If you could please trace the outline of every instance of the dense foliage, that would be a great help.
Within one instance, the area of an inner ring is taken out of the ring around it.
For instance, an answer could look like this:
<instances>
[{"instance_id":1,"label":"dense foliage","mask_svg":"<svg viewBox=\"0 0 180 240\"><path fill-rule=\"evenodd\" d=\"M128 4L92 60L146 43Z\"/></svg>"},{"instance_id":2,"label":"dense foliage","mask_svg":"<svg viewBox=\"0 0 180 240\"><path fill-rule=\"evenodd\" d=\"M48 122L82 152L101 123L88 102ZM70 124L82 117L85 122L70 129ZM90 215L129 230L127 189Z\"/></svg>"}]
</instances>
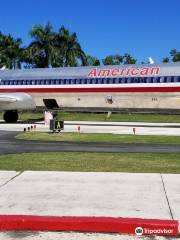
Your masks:
<instances>
[{"instance_id":1,"label":"dense foliage","mask_svg":"<svg viewBox=\"0 0 180 240\"><path fill-rule=\"evenodd\" d=\"M128 52L122 55L109 55L101 60L95 57L86 54L81 47L77 37L76 33L72 33L67 29L63 25L56 33L53 29L52 25L48 22L45 26L39 25L34 25L29 33L29 34L32 39L30 44L26 47L22 47L22 40L19 38L14 38L10 35L5 35L0 32L0 68L7 68L11 69L22 68L38 68L53 67L76 66L97 66L102 64L105 65L133 64L137 62ZM180 62L180 53L176 49L170 50L170 57L163 58L163 62Z\"/></svg>"}]
</instances>

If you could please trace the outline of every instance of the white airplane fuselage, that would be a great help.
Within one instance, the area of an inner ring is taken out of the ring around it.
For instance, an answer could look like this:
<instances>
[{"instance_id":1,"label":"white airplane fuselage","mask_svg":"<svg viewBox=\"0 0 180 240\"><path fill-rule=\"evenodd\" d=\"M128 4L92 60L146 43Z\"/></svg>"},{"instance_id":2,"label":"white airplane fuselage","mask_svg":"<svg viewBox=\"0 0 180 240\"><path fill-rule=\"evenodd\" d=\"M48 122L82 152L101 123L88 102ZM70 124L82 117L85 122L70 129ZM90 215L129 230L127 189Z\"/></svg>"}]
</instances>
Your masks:
<instances>
[{"instance_id":1,"label":"white airplane fuselage","mask_svg":"<svg viewBox=\"0 0 180 240\"><path fill-rule=\"evenodd\" d=\"M180 64L164 64L160 65L137 65L115 66L91 67L82 67L47 69L15 70L4 70L0 72L0 110L6 110L32 109L36 106L45 106L48 101L53 108L52 99L56 103L54 107L92 109L98 108L107 109L180 109ZM12 97L14 101L8 101Z\"/></svg>"}]
</instances>

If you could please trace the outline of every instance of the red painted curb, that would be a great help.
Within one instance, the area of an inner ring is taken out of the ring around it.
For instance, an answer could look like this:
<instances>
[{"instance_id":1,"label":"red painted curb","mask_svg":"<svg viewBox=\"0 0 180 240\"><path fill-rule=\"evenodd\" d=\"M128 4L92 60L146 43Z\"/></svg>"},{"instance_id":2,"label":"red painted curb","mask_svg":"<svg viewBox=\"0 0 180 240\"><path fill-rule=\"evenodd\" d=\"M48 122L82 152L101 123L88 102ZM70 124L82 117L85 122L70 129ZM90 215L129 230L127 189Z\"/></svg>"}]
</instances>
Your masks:
<instances>
[{"instance_id":1,"label":"red painted curb","mask_svg":"<svg viewBox=\"0 0 180 240\"><path fill-rule=\"evenodd\" d=\"M135 234L135 230L139 235L159 235L174 236L178 235L178 221L172 220L143 219L133 218L123 218L101 217L69 217L39 216L17 215L0 215L0 231L21 230L46 231L69 231L92 232L96 232L130 234Z\"/></svg>"}]
</instances>

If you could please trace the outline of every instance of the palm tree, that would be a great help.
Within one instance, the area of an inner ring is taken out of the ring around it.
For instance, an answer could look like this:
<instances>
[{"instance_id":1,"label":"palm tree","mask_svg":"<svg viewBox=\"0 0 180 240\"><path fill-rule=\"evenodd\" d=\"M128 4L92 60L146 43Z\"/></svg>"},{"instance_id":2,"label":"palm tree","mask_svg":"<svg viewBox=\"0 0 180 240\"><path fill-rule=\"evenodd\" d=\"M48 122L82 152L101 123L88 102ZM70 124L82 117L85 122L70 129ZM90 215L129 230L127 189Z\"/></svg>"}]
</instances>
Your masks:
<instances>
[{"instance_id":1,"label":"palm tree","mask_svg":"<svg viewBox=\"0 0 180 240\"><path fill-rule=\"evenodd\" d=\"M50 23L47 23L44 28L42 25L35 25L33 26L31 31L30 32L30 36L35 40L28 46L26 54L26 60L35 65L35 67L51 67L56 60L57 56L57 50L55 44L55 38L56 34L52 31L53 27Z\"/></svg>"},{"instance_id":2,"label":"palm tree","mask_svg":"<svg viewBox=\"0 0 180 240\"><path fill-rule=\"evenodd\" d=\"M126 53L125 53L123 57L123 63L126 64L135 64L137 60L133 58L130 54Z\"/></svg>"},{"instance_id":3,"label":"palm tree","mask_svg":"<svg viewBox=\"0 0 180 240\"><path fill-rule=\"evenodd\" d=\"M3 35L0 31L0 67L4 66L7 68L12 69L21 68L22 52L23 51L21 47L19 46L23 43L22 42L20 38L15 39L10 35Z\"/></svg>"},{"instance_id":4,"label":"palm tree","mask_svg":"<svg viewBox=\"0 0 180 240\"><path fill-rule=\"evenodd\" d=\"M87 59L85 54L81 48L81 47L78 41L76 33L73 33L71 34L68 29L66 29L63 25L59 30L59 32L57 36L57 40L56 42L58 46L59 44L59 49L61 49L61 53L63 57L63 66L70 66L87 65Z\"/></svg>"},{"instance_id":5,"label":"palm tree","mask_svg":"<svg viewBox=\"0 0 180 240\"><path fill-rule=\"evenodd\" d=\"M104 65L117 65L121 64L123 60L123 56L117 55L109 55L104 59L102 60Z\"/></svg>"},{"instance_id":6,"label":"palm tree","mask_svg":"<svg viewBox=\"0 0 180 240\"><path fill-rule=\"evenodd\" d=\"M167 57L166 57L162 59L163 64L164 63L167 63L171 60Z\"/></svg>"},{"instance_id":7,"label":"palm tree","mask_svg":"<svg viewBox=\"0 0 180 240\"><path fill-rule=\"evenodd\" d=\"M175 62L179 62L180 60L180 52L179 52L175 49L172 49L170 52L171 57L172 55L172 61Z\"/></svg>"},{"instance_id":8,"label":"palm tree","mask_svg":"<svg viewBox=\"0 0 180 240\"><path fill-rule=\"evenodd\" d=\"M89 55L85 56L87 57L87 66L99 66L100 64L100 60L97 58Z\"/></svg>"}]
</instances>

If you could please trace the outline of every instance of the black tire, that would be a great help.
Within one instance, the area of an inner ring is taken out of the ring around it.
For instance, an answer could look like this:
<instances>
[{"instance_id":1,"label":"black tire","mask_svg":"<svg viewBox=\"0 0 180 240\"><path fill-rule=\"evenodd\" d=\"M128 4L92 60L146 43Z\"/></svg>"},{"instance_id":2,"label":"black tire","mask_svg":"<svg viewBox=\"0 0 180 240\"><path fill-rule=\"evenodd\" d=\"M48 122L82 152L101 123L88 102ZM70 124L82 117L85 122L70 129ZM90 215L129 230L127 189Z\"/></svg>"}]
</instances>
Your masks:
<instances>
[{"instance_id":1,"label":"black tire","mask_svg":"<svg viewBox=\"0 0 180 240\"><path fill-rule=\"evenodd\" d=\"M8 123L13 123L17 122L18 118L18 112L16 111L6 111L4 114L4 121Z\"/></svg>"}]
</instances>

